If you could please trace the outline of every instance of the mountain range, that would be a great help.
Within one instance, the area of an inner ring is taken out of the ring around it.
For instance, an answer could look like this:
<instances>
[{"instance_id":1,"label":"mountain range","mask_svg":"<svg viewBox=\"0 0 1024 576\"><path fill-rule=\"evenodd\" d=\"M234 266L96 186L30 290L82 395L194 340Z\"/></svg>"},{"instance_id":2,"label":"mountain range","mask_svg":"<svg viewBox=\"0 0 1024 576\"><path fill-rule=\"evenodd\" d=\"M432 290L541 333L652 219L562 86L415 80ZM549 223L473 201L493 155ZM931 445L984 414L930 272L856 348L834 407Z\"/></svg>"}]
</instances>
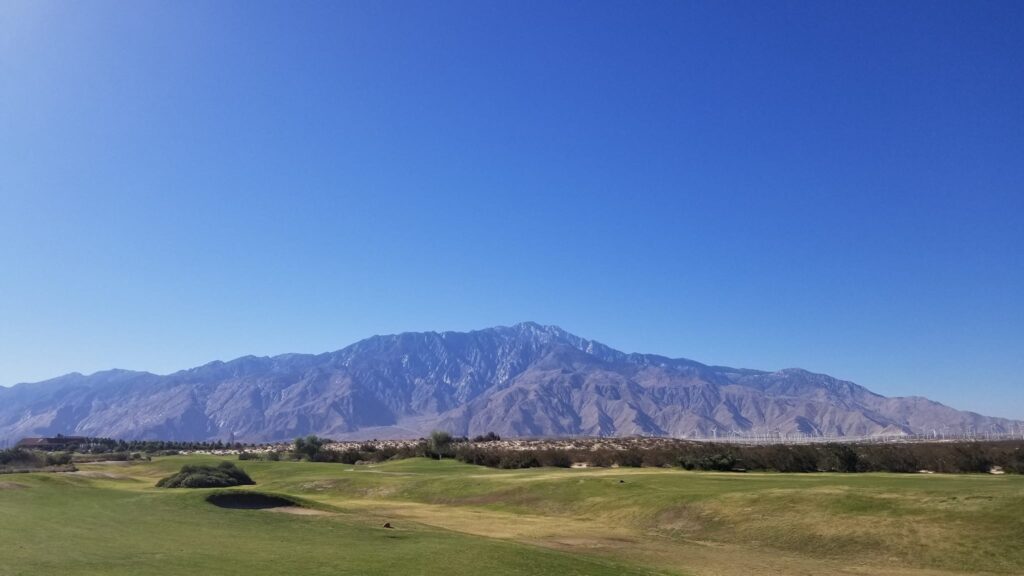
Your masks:
<instances>
[{"instance_id":1,"label":"mountain range","mask_svg":"<svg viewBox=\"0 0 1024 576\"><path fill-rule=\"evenodd\" d=\"M474 435L493 431L505 437L621 436L635 435L689 437L764 434L849 436L1013 431L1023 423L956 410L921 397L886 398L854 383L794 368L772 372L705 365L691 360L622 352L555 327L529 322L468 332L425 332L371 337L337 351L317 355L291 354L220 361L166 375L113 369L89 375L74 373L42 382L0 388L0 440L12 441L27 436L79 435L130 439L275 441L312 433L337 439L417 438L439 428L457 435Z\"/></svg>"}]
</instances>

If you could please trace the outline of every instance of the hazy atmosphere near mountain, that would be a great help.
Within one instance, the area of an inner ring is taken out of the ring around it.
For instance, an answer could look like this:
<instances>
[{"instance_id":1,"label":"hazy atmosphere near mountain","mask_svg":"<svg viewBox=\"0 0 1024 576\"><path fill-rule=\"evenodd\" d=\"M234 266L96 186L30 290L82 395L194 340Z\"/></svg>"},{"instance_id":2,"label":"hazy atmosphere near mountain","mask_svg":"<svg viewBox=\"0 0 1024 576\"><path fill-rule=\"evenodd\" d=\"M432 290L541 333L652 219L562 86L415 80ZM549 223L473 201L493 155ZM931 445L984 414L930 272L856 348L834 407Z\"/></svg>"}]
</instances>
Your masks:
<instances>
[{"instance_id":1,"label":"hazy atmosphere near mountain","mask_svg":"<svg viewBox=\"0 0 1024 576\"><path fill-rule=\"evenodd\" d=\"M687 437L739 434L831 435L846 436L917 433L1006 432L1018 429L1020 422L960 411L920 397L886 398L856 384L795 368L772 372L704 365L696 361L620 351L554 327L529 322L469 332L415 333L371 337L335 352L316 355L288 354L272 357L244 357L160 376L145 372L112 370L85 376L75 373L39 383L0 388L0 439L59 434L145 439L275 441L313 433L339 439L414 438L440 428L461 436L493 431L509 437L645 435Z\"/></svg>"}]
</instances>

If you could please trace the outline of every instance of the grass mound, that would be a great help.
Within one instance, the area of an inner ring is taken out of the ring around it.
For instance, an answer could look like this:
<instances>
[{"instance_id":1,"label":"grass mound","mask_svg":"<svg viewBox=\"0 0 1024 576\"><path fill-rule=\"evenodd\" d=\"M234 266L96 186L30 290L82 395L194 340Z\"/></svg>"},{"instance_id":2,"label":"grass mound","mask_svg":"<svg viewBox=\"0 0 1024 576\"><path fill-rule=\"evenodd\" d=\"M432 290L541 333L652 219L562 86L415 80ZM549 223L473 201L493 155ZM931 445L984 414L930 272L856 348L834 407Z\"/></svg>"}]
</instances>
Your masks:
<instances>
[{"instance_id":1,"label":"grass mound","mask_svg":"<svg viewBox=\"0 0 1024 576\"><path fill-rule=\"evenodd\" d=\"M161 479L156 486L162 488L215 488L245 485L254 485L255 483L244 470L237 467L232 463L225 461L215 466L207 465L184 465L178 473Z\"/></svg>"},{"instance_id":2,"label":"grass mound","mask_svg":"<svg viewBox=\"0 0 1024 576\"><path fill-rule=\"evenodd\" d=\"M209 495L206 500L211 504L222 508L252 510L258 510L287 507L295 507L299 505L294 501L284 497L254 492L224 492Z\"/></svg>"}]
</instances>

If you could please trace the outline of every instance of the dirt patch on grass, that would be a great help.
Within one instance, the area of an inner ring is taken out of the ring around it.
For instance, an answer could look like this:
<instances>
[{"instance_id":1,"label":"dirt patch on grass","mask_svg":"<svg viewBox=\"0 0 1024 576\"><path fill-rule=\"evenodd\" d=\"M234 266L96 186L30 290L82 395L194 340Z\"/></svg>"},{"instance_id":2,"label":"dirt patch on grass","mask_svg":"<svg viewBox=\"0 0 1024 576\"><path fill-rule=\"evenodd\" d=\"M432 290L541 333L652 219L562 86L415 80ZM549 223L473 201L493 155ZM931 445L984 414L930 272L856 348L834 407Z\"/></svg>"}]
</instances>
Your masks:
<instances>
[{"instance_id":1,"label":"dirt patch on grass","mask_svg":"<svg viewBox=\"0 0 1024 576\"><path fill-rule=\"evenodd\" d=\"M342 483L337 480L319 480L312 482L308 482L300 485L300 490L307 491L323 491L336 489Z\"/></svg>"},{"instance_id":2,"label":"dirt patch on grass","mask_svg":"<svg viewBox=\"0 0 1024 576\"><path fill-rule=\"evenodd\" d=\"M0 482L0 490L14 490L25 489L29 486L12 482Z\"/></svg>"},{"instance_id":3,"label":"dirt patch on grass","mask_svg":"<svg viewBox=\"0 0 1024 576\"><path fill-rule=\"evenodd\" d=\"M269 512L273 512L289 514L301 516L327 516L334 515L330 512L316 509L293 506L284 506L280 507L266 508L265 510Z\"/></svg>"},{"instance_id":4,"label":"dirt patch on grass","mask_svg":"<svg viewBox=\"0 0 1024 576\"><path fill-rule=\"evenodd\" d=\"M503 490L477 495L446 499L440 503L462 506L477 506L500 505L527 507L544 503L549 512L553 505L549 502L545 503L542 496L520 489L516 488L509 490Z\"/></svg>"},{"instance_id":5,"label":"dirt patch on grass","mask_svg":"<svg viewBox=\"0 0 1024 576\"><path fill-rule=\"evenodd\" d=\"M120 480L131 480L132 478L126 475L109 472L93 471L74 471L67 474L81 477L97 479Z\"/></svg>"},{"instance_id":6,"label":"dirt patch on grass","mask_svg":"<svg viewBox=\"0 0 1024 576\"><path fill-rule=\"evenodd\" d=\"M655 517L651 527L657 530L673 533L695 533L703 529L707 520L703 511L698 507L691 505L677 505L660 511Z\"/></svg>"}]
</instances>

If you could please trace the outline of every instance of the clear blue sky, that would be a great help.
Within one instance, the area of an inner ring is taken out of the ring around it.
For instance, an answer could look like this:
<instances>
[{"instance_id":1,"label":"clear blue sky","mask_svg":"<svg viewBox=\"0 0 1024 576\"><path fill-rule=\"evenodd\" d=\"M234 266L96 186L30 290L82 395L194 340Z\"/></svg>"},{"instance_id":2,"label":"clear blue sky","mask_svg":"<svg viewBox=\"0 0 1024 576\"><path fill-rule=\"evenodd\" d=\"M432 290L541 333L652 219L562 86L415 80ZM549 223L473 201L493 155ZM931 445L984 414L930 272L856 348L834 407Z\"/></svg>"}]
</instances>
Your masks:
<instances>
[{"instance_id":1,"label":"clear blue sky","mask_svg":"<svg viewBox=\"0 0 1024 576\"><path fill-rule=\"evenodd\" d=\"M7 0L0 8L0 385L117 367L165 372L240 355L330 351L372 334L419 330L463 330L528 320L552 324L620 348L761 369L799 366L855 381L887 395L917 394L989 414L1024 418L1024 2L481 2L51 2Z\"/></svg>"}]
</instances>

